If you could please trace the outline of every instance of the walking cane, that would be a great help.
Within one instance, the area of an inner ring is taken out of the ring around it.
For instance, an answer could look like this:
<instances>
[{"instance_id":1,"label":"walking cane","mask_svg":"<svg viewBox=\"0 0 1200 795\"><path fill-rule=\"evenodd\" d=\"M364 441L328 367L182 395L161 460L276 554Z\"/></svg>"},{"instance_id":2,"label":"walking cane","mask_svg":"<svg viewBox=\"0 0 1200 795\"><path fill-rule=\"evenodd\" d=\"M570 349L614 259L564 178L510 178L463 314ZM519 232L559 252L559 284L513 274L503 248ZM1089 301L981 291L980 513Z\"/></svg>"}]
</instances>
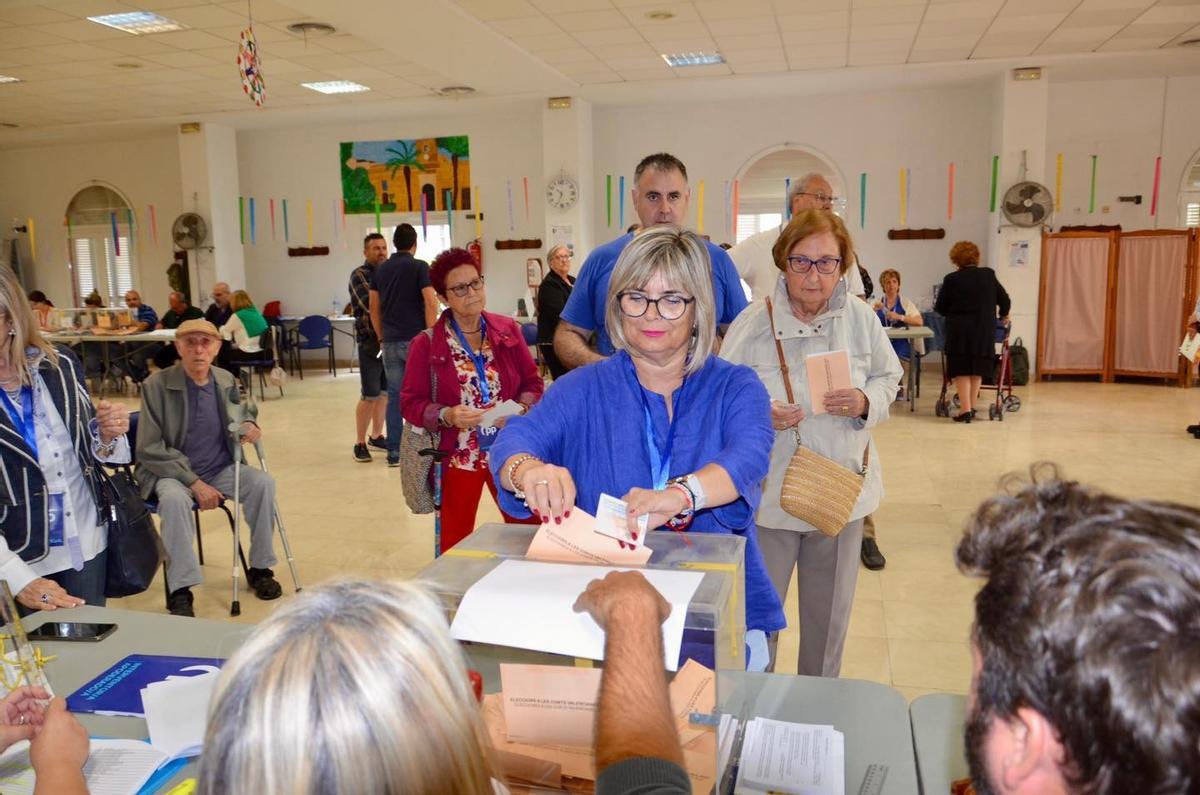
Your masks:
<instances>
[{"instance_id":1,"label":"walking cane","mask_svg":"<svg viewBox=\"0 0 1200 795\"><path fill-rule=\"evenodd\" d=\"M241 438L243 431L240 423L230 422L230 430L237 435L236 441L234 499L234 518L232 564L232 598L230 612L231 616L239 616L241 612L239 597L239 559L240 537L240 514L241 510L240 495L240 470L243 454L241 446Z\"/></svg>"},{"instance_id":2,"label":"walking cane","mask_svg":"<svg viewBox=\"0 0 1200 795\"><path fill-rule=\"evenodd\" d=\"M302 589L299 581L293 555L281 515L278 508L278 498L273 501L273 512L274 520L278 529L293 582L295 593ZM263 471L269 473L261 440L255 440L254 446Z\"/></svg>"}]
</instances>

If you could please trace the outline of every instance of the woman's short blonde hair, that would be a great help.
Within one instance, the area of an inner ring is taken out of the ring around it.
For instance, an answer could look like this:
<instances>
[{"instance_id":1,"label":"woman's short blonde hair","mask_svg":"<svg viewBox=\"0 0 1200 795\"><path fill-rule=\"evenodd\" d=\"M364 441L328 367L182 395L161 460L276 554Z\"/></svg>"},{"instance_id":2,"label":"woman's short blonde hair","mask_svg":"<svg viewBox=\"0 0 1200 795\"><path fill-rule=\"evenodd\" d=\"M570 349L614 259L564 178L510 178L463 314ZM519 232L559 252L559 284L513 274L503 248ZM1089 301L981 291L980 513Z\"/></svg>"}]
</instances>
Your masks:
<instances>
[{"instance_id":1,"label":"woman's short blonde hair","mask_svg":"<svg viewBox=\"0 0 1200 795\"><path fill-rule=\"evenodd\" d=\"M253 308L254 304L251 298L245 290L237 290L232 293L230 300L230 306L233 311L239 311L244 309Z\"/></svg>"},{"instance_id":2,"label":"woman's short blonde hair","mask_svg":"<svg viewBox=\"0 0 1200 795\"><path fill-rule=\"evenodd\" d=\"M901 277L899 272L894 269L886 269L880 273L879 278L880 287L882 287L884 281L888 279L894 279L899 287L901 283Z\"/></svg>"},{"instance_id":3,"label":"woman's short blonde hair","mask_svg":"<svg viewBox=\"0 0 1200 795\"><path fill-rule=\"evenodd\" d=\"M842 260L840 272L843 276L855 262L855 254L852 240L846 226L838 215L828 210L814 208L804 210L794 215L777 240L772 251L776 267L782 272L787 272L787 258L795 245L810 236L827 232L832 234L838 242L840 253Z\"/></svg>"},{"instance_id":4,"label":"woman's short blonde hair","mask_svg":"<svg viewBox=\"0 0 1200 795\"><path fill-rule=\"evenodd\" d=\"M622 323L624 317L620 309L618 295L626 290L643 290L656 273L671 287L693 297L693 344L684 372L688 375L699 371L712 351L716 336L716 316L711 259L704 240L694 232L671 226L656 226L639 232L623 250L610 277L605 316L605 325L613 345L617 350L628 350L629 346Z\"/></svg>"},{"instance_id":5,"label":"woman's short blonde hair","mask_svg":"<svg viewBox=\"0 0 1200 795\"><path fill-rule=\"evenodd\" d=\"M58 357L53 345L41 335L36 316L16 275L9 267L0 264L0 311L10 322L13 334L0 336L0 346L7 346L10 366L20 378L22 385L32 385L32 374L28 365L27 349L32 345L53 363L57 364Z\"/></svg>"},{"instance_id":6,"label":"woman's short blonde hair","mask_svg":"<svg viewBox=\"0 0 1200 795\"><path fill-rule=\"evenodd\" d=\"M196 790L204 795L258 795L262 793L410 793L414 795L491 795L494 770L491 746L458 644L450 636L442 610L426 589L411 581L373 582L344 580L305 590L263 622L223 667L211 706Z\"/></svg>"},{"instance_id":7,"label":"woman's short blonde hair","mask_svg":"<svg viewBox=\"0 0 1200 795\"><path fill-rule=\"evenodd\" d=\"M977 266L980 260L980 251L977 245L969 241L959 241L954 244L949 253L949 257L953 264L960 268L966 267Z\"/></svg>"}]
</instances>

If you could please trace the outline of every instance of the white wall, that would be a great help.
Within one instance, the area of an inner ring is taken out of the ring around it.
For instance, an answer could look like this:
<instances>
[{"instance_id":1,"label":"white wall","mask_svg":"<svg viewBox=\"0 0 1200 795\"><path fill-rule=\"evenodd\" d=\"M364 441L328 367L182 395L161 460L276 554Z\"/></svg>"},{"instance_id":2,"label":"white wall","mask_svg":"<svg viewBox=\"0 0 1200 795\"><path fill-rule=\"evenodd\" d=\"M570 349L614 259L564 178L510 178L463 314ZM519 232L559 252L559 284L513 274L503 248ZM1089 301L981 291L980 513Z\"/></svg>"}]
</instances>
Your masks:
<instances>
[{"instance_id":1,"label":"white wall","mask_svg":"<svg viewBox=\"0 0 1200 795\"><path fill-rule=\"evenodd\" d=\"M484 210L483 235L484 272L488 278L488 309L511 315L518 299L525 295L525 257L544 257L544 251L495 250L495 239L543 237L542 120L540 102L514 103L511 111L471 115L454 115L328 126L242 132L237 136L241 194L255 197L258 210L257 245L244 245L247 289L258 304L280 299L286 314L328 313L336 297L339 308L349 301L348 284L350 271L362 263L362 237L375 220L369 215L347 216L347 235L336 225L332 202L341 197L338 144L342 142L461 135L470 136L471 182L480 186L480 201ZM314 245L330 245L329 257L288 257L283 235L281 199L288 199L291 246L307 245L305 204L311 198L314 209ZM454 229L454 244L462 246L474 237L474 222L457 212ZM384 227L407 219L420 231L419 213L383 215ZM273 197L276 203L278 238L272 243L267 201ZM509 230L506 180L512 180L514 230ZM530 219L525 219L522 180L528 175L530 188ZM444 220L444 212L431 215Z\"/></svg>"},{"instance_id":2,"label":"white wall","mask_svg":"<svg viewBox=\"0 0 1200 795\"><path fill-rule=\"evenodd\" d=\"M7 227L15 217L22 225L29 216L35 219L37 256L29 289L41 289L58 306L69 306L72 301L72 287L67 262L67 232L64 219L68 203L79 190L99 181L123 194L138 211L142 226L136 249L137 278L144 300L161 313L167 310L168 283L165 271L172 261L171 223L181 211L178 146L173 131L162 136L140 140L0 151L0 219ZM155 205L158 243L152 242L147 206ZM3 237L11 234L6 228Z\"/></svg>"},{"instance_id":3,"label":"white wall","mask_svg":"<svg viewBox=\"0 0 1200 795\"><path fill-rule=\"evenodd\" d=\"M1062 210L1055 224L1119 224L1126 230L1178 227L1178 191L1184 170L1200 146L1200 77L1182 77L1094 82L1051 83L1046 177L1053 191L1055 155L1064 153L1064 178ZM1161 153L1163 157L1158 220L1150 216L1155 157ZM1088 214L1091 154L1099 155L1097 166L1096 212ZM1143 195L1142 205L1117 202L1118 195Z\"/></svg>"},{"instance_id":4,"label":"white wall","mask_svg":"<svg viewBox=\"0 0 1200 795\"><path fill-rule=\"evenodd\" d=\"M931 295L933 287L950 268L947 255L954 240L972 239L984 249L990 169L991 83L968 87L819 97L779 98L773 101L724 102L719 105L595 108L596 183L592 195L597 243L619 236L615 209L612 227L607 227L604 203L604 175L625 176L628 190L636 164L644 155L666 149L687 164L692 192L689 225L696 225L698 181L706 181L705 231L716 242L733 242L724 208L724 184L759 151L790 141L822 152L835 163L848 187L845 216L864 265L874 278L884 268L897 268L903 277L902 293L915 300ZM911 169L911 191L907 217L908 227L946 228L946 239L930 241L888 241L887 229L899 227L899 169ZM948 163L957 163L954 220L947 220ZM859 225L859 174L868 173L865 228ZM636 219L626 197L626 225Z\"/></svg>"}]
</instances>

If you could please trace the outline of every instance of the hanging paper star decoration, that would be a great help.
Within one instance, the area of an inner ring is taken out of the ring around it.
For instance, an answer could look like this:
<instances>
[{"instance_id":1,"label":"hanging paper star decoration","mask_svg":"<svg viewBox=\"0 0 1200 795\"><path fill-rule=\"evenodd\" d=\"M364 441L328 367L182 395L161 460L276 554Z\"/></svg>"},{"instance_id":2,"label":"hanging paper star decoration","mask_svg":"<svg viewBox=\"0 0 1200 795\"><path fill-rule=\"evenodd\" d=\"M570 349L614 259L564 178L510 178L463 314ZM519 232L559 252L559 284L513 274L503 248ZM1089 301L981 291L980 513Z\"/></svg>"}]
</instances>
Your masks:
<instances>
[{"instance_id":1,"label":"hanging paper star decoration","mask_svg":"<svg viewBox=\"0 0 1200 795\"><path fill-rule=\"evenodd\" d=\"M256 105L261 108L265 99L265 86L262 74L257 44L251 26L241 32L237 60L243 89Z\"/></svg>"}]
</instances>

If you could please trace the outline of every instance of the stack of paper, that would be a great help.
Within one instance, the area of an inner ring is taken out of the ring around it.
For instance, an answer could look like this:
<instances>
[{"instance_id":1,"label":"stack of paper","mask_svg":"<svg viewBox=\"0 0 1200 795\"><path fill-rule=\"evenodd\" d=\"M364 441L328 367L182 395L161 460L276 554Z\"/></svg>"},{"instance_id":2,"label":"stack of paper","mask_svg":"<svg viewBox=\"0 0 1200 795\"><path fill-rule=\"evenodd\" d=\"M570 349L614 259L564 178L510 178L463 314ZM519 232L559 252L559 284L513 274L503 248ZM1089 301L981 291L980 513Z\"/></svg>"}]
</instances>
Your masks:
<instances>
[{"instance_id":1,"label":"stack of paper","mask_svg":"<svg viewBox=\"0 0 1200 795\"><path fill-rule=\"evenodd\" d=\"M110 739L91 739L89 759L84 767L84 774L90 795L135 795L142 787L161 766L169 762L167 755L142 741ZM36 781L29 757L29 741L20 741L7 749L0 757L0 791L7 795L33 795Z\"/></svg>"},{"instance_id":2,"label":"stack of paper","mask_svg":"<svg viewBox=\"0 0 1200 795\"><path fill-rule=\"evenodd\" d=\"M141 696L152 745L165 753L172 759L199 756L204 740L209 703L218 679L218 673L208 673L200 676L179 678L151 683L141 690Z\"/></svg>"},{"instance_id":3,"label":"stack of paper","mask_svg":"<svg viewBox=\"0 0 1200 795\"><path fill-rule=\"evenodd\" d=\"M828 725L800 724L759 718L747 722L739 763L737 792L752 795L767 793L790 793L794 795L845 795L845 766L844 735Z\"/></svg>"}]
</instances>

